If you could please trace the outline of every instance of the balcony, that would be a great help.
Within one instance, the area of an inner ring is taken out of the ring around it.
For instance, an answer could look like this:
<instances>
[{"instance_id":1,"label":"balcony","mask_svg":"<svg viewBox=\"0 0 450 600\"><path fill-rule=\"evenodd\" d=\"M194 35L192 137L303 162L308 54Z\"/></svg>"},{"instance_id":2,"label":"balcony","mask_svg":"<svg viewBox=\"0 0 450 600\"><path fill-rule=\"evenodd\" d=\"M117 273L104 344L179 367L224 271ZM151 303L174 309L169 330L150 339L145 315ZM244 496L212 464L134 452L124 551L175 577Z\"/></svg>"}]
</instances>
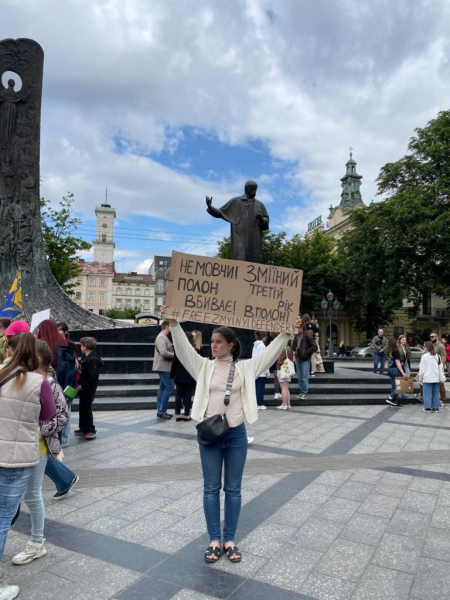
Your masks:
<instances>
[{"instance_id":1,"label":"balcony","mask_svg":"<svg viewBox=\"0 0 450 600\"><path fill-rule=\"evenodd\" d=\"M417 316L422 318L426 317L433 318L450 318L450 308L433 308L429 309L424 312L422 306L419 311Z\"/></svg>"}]
</instances>

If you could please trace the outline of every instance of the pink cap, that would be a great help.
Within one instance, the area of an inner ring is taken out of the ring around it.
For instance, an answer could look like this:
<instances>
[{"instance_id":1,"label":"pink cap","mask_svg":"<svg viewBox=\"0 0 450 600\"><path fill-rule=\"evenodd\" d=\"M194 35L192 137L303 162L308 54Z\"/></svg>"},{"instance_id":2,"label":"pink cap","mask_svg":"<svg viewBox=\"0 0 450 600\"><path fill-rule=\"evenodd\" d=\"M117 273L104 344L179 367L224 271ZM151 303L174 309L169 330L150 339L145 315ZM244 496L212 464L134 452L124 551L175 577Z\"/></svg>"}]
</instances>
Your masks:
<instances>
[{"instance_id":1,"label":"pink cap","mask_svg":"<svg viewBox=\"0 0 450 600\"><path fill-rule=\"evenodd\" d=\"M25 332L29 332L30 330L29 325L24 321L19 320L12 323L11 324L5 331L5 336L10 337L17 334L21 334Z\"/></svg>"}]
</instances>

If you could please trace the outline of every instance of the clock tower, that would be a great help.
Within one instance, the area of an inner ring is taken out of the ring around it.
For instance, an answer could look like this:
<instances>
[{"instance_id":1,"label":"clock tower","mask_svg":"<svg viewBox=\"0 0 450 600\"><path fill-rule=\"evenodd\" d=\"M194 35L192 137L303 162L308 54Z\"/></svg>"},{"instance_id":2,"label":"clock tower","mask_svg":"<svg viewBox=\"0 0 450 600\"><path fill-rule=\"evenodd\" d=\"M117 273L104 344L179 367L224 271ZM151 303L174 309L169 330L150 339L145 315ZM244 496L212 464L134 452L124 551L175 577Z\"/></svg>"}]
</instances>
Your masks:
<instances>
[{"instance_id":1,"label":"clock tower","mask_svg":"<svg viewBox=\"0 0 450 600\"><path fill-rule=\"evenodd\" d=\"M108 204L106 190L105 201L100 207L96 207L95 212L97 221L96 224L96 238L93 243L94 245L94 261L106 263L110 263L114 262L114 250L115 246L114 239L114 220L116 216L115 208Z\"/></svg>"}]
</instances>

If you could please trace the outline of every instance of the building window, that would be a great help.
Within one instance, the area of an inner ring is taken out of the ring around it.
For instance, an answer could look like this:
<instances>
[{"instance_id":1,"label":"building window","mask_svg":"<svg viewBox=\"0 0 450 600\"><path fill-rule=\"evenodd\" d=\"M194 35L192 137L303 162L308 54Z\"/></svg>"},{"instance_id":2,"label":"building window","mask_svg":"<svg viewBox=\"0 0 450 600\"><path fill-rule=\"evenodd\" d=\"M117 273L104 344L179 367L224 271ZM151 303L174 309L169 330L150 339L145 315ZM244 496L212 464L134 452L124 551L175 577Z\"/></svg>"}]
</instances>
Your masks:
<instances>
[{"instance_id":1,"label":"building window","mask_svg":"<svg viewBox=\"0 0 450 600\"><path fill-rule=\"evenodd\" d=\"M137 300L135 303L135 310L140 310L140 304Z\"/></svg>"},{"instance_id":2,"label":"building window","mask_svg":"<svg viewBox=\"0 0 450 600\"><path fill-rule=\"evenodd\" d=\"M131 296L132 295L132 291L131 288L126 288L126 294L127 296Z\"/></svg>"},{"instance_id":3,"label":"building window","mask_svg":"<svg viewBox=\"0 0 450 600\"><path fill-rule=\"evenodd\" d=\"M106 285L106 280L105 278L101 278L100 281L100 285L101 287L105 287Z\"/></svg>"},{"instance_id":4,"label":"building window","mask_svg":"<svg viewBox=\"0 0 450 600\"><path fill-rule=\"evenodd\" d=\"M122 302L120 301L116 301L116 309L121 309L122 307Z\"/></svg>"},{"instance_id":5,"label":"building window","mask_svg":"<svg viewBox=\"0 0 450 600\"><path fill-rule=\"evenodd\" d=\"M136 296L140 296L141 295L141 291L140 288L136 288L135 293Z\"/></svg>"},{"instance_id":6,"label":"building window","mask_svg":"<svg viewBox=\"0 0 450 600\"><path fill-rule=\"evenodd\" d=\"M163 296L158 296L156 300L157 304L157 306L162 306L164 301L164 300Z\"/></svg>"},{"instance_id":7,"label":"building window","mask_svg":"<svg viewBox=\"0 0 450 600\"><path fill-rule=\"evenodd\" d=\"M145 288L144 291L144 296L150 296L150 290L149 288Z\"/></svg>"},{"instance_id":8,"label":"building window","mask_svg":"<svg viewBox=\"0 0 450 600\"><path fill-rule=\"evenodd\" d=\"M131 303L130 301L126 301L125 304L125 309L130 309L131 307Z\"/></svg>"},{"instance_id":9,"label":"building window","mask_svg":"<svg viewBox=\"0 0 450 600\"><path fill-rule=\"evenodd\" d=\"M95 299L95 292L90 292L88 295L88 300L90 301L94 301Z\"/></svg>"},{"instance_id":10,"label":"building window","mask_svg":"<svg viewBox=\"0 0 450 600\"><path fill-rule=\"evenodd\" d=\"M101 301L105 301L105 293L99 293L99 300Z\"/></svg>"},{"instance_id":11,"label":"building window","mask_svg":"<svg viewBox=\"0 0 450 600\"><path fill-rule=\"evenodd\" d=\"M105 234L102 234L102 242L105 243L107 241L106 236Z\"/></svg>"},{"instance_id":12,"label":"building window","mask_svg":"<svg viewBox=\"0 0 450 600\"><path fill-rule=\"evenodd\" d=\"M90 278L89 280L89 284L90 286L94 286L96 285L96 281L95 278Z\"/></svg>"},{"instance_id":13,"label":"building window","mask_svg":"<svg viewBox=\"0 0 450 600\"><path fill-rule=\"evenodd\" d=\"M164 292L165 284L165 282L163 281L158 281L157 284L157 291L160 292Z\"/></svg>"},{"instance_id":14,"label":"building window","mask_svg":"<svg viewBox=\"0 0 450 600\"><path fill-rule=\"evenodd\" d=\"M120 287L119 286L116 290L116 295L122 295L122 291Z\"/></svg>"},{"instance_id":15,"label":"building window","mask_svg":"<svg viewBox=\"0 0 450 600\"><path fill-rule=\"evenodd\" d=\"M149 310L149 304L145 302L144 302L143 306L144 310Z\"/></svg>"},{"instance_id":16,"label":"building window","mask_svg":"<svg viewBox=\"0 0 450 600\"><path fill-rule=\"evenodd\" d=\"M81 292L76 292L76 298L77 300L81 300Z\"/></svg>"},{"instance_id":17,"label":"building window","mask_svg":"<svg viewBox=\"0 0 450 600\"><path fill-rule=\"evenodd\" d=\"M427 293L423 293L422 300L423 298L423 307L422 311L423 315L431 315L432 313L432 302L431 295Z\"/></svg>"},{"instance_id":18,"label":"building window","mask_svg":"<svg viewBox=\"0 0 450 600\"><path fill-rule=\"evenodd\" d=\"M394 338L398 339L399 336L404 334L404 327L394 327Z\"/></svg>"}]
</instances>

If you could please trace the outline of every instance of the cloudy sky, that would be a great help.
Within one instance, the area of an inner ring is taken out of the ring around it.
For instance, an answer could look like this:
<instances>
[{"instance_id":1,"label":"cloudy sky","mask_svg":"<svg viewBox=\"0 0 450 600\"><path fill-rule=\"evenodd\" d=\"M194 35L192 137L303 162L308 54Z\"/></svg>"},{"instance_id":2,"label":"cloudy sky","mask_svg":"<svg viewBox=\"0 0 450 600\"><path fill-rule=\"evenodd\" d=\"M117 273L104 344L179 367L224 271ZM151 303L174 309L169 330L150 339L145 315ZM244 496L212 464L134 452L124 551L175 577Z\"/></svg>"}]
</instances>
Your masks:
<instances>
[{"instance_id":1,"label":"cloudy sky","mask_svg":"<svg viewBox=\"0 0 450 600\"><path fill-rule=\"evenodd\" d=\"M229 231L225 223L205 213L205 195L212 195L216 206L241 193L246 179L259 181L258 197L268 204L272 232L305 233L308 222L320 215L327 216L329 204L339 204L340 181L351 144L362 180L363 199L369 204L376 192L375 180L381 166L404 155L412 131L448 107L450 95L450 2L444 0L179 0L20 0L0 1L0 38L32 37L42 45L45 55L42 129L41 194L55 203L69 190L75 194L77 212L84 222L78 233L92 241L94 230L94 207L103 201L107 185L109 202L117 209L116 254L118 270L146 272L154 254L170 254L173 249L200 254L215 254L217 240Z\"/></svg>"}]
</instances>

